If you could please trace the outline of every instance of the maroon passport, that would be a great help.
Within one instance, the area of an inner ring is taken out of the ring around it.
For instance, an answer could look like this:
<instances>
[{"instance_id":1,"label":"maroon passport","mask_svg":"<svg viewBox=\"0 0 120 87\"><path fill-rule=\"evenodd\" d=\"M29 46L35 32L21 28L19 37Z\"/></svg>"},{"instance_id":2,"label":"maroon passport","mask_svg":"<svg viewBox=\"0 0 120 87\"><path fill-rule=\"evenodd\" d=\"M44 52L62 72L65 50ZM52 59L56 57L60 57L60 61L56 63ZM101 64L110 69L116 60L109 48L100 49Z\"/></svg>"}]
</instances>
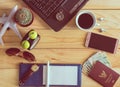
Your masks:
<instances>
[{"instance_id":1,"label":"maroon passport","mask_svg":"<svg viewBox=\"0 0 120 87\"><path fill-rule=\"evenodd\" d=\"M89 74L90 77L105 87L113 87L113 86L119 77L120 75L108 67L102 63L98 61L94 64L94 65Z\"/></svg>"}]
</instances>

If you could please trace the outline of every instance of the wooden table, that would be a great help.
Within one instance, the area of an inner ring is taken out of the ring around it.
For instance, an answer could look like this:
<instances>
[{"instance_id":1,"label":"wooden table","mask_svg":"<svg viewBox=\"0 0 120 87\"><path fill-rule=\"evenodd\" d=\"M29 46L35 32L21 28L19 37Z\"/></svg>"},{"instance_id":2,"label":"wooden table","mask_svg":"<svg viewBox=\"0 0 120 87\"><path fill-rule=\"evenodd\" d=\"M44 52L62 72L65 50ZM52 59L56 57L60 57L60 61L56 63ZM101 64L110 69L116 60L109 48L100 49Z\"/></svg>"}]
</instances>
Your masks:
<instances>
[{"instance_id":1,"label":"wooden table","mask_svg":"<svg viewBox=\"0 0 120 87\"><path fill-rule=\"evenodd\" d=\"M49 60L52 63L62 63L71 64L69 63L77 64L81 64L90 56L98 51L98 50L87 48L84 46L85 38L87 33L78 29L75 24L75 17L60 31L59 32L55 32L40 18L34 13L35 18L33 24L28 27L23 27L17 26L23 37L30 29L34 29L40 34L41 38L41 39L37 46L32 50L30 52L34 54L37 60L37 62L41 63L45 63ZM90 0L87 4L82 10L89 10L93 12L96 16L98 18L102 17L106 19L102 22L97 22L101 24L101 25L95 28L92 32L99 33L103 35L111 36L120 39L120 0ZM27 63L29 62L19 57L11 56L13 57L7 56L4 51L8 48L15 47L20 48L22 49L20 45L20 40L12 30L8 30L5 34L3 38L5 43L5 46L0 46L0 87L18 87L19 64L20 63L22 62ZM19 7L19 8L28 6L21 1L23 0L0 0L0 15L1 17L3 13L7 13L8 14L12 8L16 5L20 6ZM120 73L120 45L118 50L116 54L107 53L108 59L111 63L113 69L119 73ZM102 87L102 86L98 84L98 83L86 76L87 75L82 74L82 87ZM99 28L105 28L106 32L101 33L99 32ZM120 87L120 79L118 82L119 84L115 87Z\"/></svg>"}]
</instances>

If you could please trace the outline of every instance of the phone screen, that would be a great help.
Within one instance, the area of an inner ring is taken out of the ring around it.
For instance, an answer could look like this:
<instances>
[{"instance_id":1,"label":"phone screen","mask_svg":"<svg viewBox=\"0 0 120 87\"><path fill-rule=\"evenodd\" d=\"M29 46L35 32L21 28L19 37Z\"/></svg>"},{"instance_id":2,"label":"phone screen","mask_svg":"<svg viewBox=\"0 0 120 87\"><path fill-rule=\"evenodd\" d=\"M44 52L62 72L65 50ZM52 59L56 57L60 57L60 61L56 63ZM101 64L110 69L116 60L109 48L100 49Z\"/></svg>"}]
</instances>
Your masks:
<instances>
[{"instance_id":1,"label":"phone screen","mask_svg":"<svg viewBox=\"0 0 120 87\"><path fill-rule=\"evenodd\" d=\"M88 33L87 40L86 39L86 44L84 44L88 47L89 47L101 50L113 53L115 53L117 47L118 41L119 40L111 37L101 35L94 33L90 33L92 32Z\"/></svg>"}]
</instances>

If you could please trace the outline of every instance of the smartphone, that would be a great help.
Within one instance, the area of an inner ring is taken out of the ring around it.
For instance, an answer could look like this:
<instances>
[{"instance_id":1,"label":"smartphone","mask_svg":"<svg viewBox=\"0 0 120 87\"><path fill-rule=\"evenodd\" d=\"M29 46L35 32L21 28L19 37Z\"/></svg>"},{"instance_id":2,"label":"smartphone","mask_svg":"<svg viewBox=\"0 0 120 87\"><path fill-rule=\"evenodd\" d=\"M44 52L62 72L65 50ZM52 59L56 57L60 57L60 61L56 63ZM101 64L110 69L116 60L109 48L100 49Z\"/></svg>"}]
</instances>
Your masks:
<instances>
[{"instance_id":1,"label":"smartphone","mask_svg":"<svg viewBox=\"0 0 120 87\"><path fill-rule=\"evenodd\" d=\"M112 53L116 53L116 52L118 45L119 40L115 38L110 37L98 34L90 32L87 34L85 45L87 47L93 48L104 51Z\"/></svg>"}]
</instances>

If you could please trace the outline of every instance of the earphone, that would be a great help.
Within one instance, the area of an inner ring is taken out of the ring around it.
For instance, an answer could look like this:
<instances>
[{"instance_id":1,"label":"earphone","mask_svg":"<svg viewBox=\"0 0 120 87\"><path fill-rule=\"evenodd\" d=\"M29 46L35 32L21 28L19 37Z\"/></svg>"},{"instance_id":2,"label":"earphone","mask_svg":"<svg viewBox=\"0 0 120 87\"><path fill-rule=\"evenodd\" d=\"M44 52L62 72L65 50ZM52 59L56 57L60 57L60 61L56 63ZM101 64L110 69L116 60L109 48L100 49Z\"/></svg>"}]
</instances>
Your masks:
<instances>
[{"instance_id":1,"label":"earphone","mask_svg":"<svg viewBox=\"0 0 120 87\"><path fill-rule=\"evenodd\" d=\"M38 42L39 40L38 36L39 38L39 36L37 32L33 30L30 30L24 37L22 41L21 42L22 48L26 49L30 49L28 50L32 49L34 47L31 48L32 45L34 45L34 42L36 45L35 39L36 41L36 38ZM37 38L38 38L38 39L37 39Z\"/></svg>"}]
</instances>

